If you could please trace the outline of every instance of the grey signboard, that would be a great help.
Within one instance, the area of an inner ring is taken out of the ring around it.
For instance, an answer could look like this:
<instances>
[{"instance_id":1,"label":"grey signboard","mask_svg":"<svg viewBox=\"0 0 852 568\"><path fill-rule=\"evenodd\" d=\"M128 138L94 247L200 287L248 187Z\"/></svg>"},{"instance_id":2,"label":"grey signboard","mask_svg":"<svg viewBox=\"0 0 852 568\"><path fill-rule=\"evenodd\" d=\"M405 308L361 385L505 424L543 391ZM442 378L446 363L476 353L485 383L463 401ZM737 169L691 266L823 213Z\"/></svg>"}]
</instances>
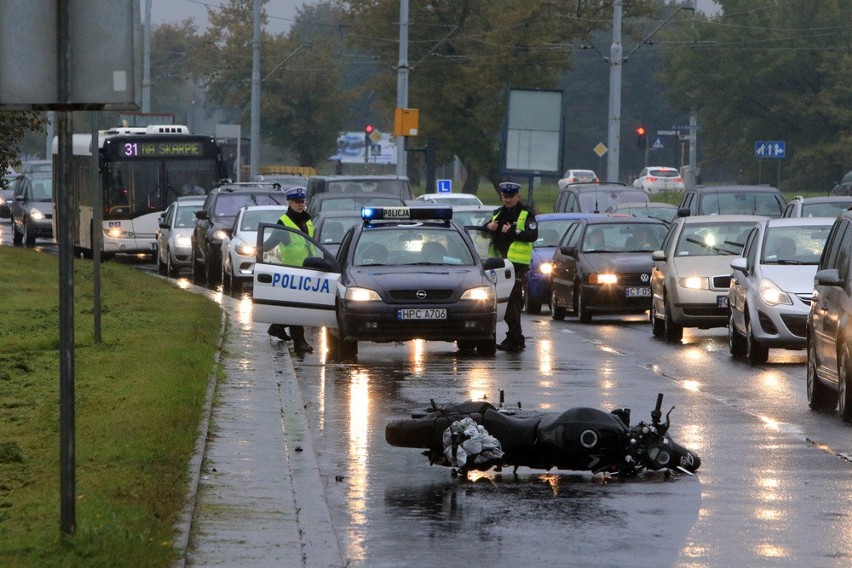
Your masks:
<instances>
[{"instance_id":1,"label":"grey signboard","mask_svg":"<svg viewBox=\"0 0 852 568\"><path fill-rule=\"evenodd\" d=\"M563 93L559 91L549 91L512 89L509 94L507 117L507 128L505 134L503 171L508 173L561 174Z\"/></svg>"}]
</instances>

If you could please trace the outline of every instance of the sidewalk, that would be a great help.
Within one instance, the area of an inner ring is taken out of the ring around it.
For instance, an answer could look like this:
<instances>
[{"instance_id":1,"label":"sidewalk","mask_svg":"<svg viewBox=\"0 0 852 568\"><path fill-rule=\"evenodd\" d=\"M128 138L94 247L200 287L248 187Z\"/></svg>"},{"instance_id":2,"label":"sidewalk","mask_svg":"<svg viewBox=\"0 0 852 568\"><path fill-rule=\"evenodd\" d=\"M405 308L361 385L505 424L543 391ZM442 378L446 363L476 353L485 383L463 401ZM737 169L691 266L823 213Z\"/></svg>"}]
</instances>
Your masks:
<instances>
[{"instance_id":1,"label":"sidewalk","mask_svg":"<svg viewBox=\"0 0 852 568\"><path fill-rule=\"evenodd\" d=\"M239 301L223 295L223 336L219 355L220 377L212 376L206 427L202 427L194 458L190 465L191 487L190 503L180 524L176 544L186 552L179 566L255 566L336 568L344 566L327 503L304 411L304 407L287 344L267 335L267 325L246 321L247 315L239 312ZM219 295L198 289L215 300Z\"/></svg>"}]
</instances>

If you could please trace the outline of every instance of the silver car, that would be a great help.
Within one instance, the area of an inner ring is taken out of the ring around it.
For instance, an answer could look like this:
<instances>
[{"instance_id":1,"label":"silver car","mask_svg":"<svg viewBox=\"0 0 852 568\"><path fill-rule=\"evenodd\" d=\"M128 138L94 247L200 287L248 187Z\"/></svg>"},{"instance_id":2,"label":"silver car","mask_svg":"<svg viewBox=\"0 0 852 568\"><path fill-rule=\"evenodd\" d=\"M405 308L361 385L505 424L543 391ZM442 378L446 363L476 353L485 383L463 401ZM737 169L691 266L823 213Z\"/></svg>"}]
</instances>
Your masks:
<instances>
[{"instance_id":1,"label":"silver car","mask_svg":"<svg viewBox=\"0 0 852 568\"><path fill-rule=\"evenodd\" d=\"M743 255L729 262L733 272L729 296L730 316L728 326L729 347L732 357L744 357L752 365L766 362L769 348L802 349L806 348L806 331L817 266L833 222L834 217L772 219L757 225L747 239Z\"/></svg>"},{"instance_id":2,"label":"silver car","mask_svg":"<svg viewBox=\"0 0 852 568\"><path fill-rule=\"evenodd\" d=\"M728 297L731 275L730 260L741 255L746 239L755 225L767 217L742 215L706 215L677 218L673 223L662 244L662 249L652 253L653 265L651 276L652 301L651 306L652 335L670 342L681 341L684 327L696 327L702 329L727 326L729 318Z\"/></svg>"},{"instance_id":3,"label":"silver car","mask_svg":"<svg viewBox=\"0 0 852 568\"><path fill-rule=\"evenodd\" d=\"M52 179L50 173L20 174L15 181L13 189L13 201L9 204L13 233L13 244L19 244L34 245L37 238L41 238L53 240L53 216L54 212Z\"/></svg>"},{"instance_id":4,"label":"silver car","mask_svg":"<svg viewBox=\"0 0 852 568\"><path fill-rule=\"evenodd\" d=\"M180 198L171 204L161 216L156 235L158 247L157 256L158 272L162 275L177 277L181 268L189 268L191 264L191 237L196 221L195 212L203 206L205 196L188 196Z\"/></svg>"},{"instance_id":5,"label":"silver car","mask_svg":"<svg viewBox=\"0 0 852 568\"><path fill-rule=\"evenodd\" d=\"M232 229L222 240L221 280L226 291L238 295L242 290L243 283L252 281L253 275L256 250L257 230L260 223L276 223L287 210L287 205L255 205L242 207L236 215Z\"/></svg>"}]
</instances>

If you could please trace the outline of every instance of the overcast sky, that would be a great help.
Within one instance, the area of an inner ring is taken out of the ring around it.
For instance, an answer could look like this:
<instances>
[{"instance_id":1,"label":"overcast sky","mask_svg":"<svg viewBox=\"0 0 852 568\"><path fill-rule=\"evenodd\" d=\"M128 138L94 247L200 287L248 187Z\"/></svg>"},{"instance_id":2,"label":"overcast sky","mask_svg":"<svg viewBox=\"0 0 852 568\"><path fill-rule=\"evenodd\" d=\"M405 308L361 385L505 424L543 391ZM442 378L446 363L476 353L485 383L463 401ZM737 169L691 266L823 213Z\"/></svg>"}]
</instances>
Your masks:
<instances>
[{"instance_id":1,"label":"overcast sky","mask_svg":"<svg viewBox=\"0 0 852 568\"><path fill-rule=\"evenodd\" d=\"M192 17L198 27L203 30L207 27L207 7L215 8L225 2L225 0L152 0L152 8L151 19L154 26L167 22L176 23ZM266 5L266 11L268 15L269 24L265 31L274 34L285 32L289 29L296 15L296 8L308 4L316 3L316 0L270 0ZM715 3L711 0L698 0L698 11L718 11ZM145 0L141 0L141 12L144 19L144 12Z\"/></svg>"}]
</instances>

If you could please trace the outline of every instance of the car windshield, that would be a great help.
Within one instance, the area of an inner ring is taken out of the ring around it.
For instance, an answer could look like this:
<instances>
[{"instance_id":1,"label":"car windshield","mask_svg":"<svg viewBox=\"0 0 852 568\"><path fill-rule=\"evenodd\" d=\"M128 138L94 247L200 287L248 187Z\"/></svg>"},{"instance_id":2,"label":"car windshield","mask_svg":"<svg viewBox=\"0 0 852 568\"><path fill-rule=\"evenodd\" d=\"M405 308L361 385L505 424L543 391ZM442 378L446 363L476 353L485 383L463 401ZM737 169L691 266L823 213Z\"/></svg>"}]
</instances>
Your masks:
<instances>
[{"instance_id":1,"label":"car windshield","mask_svg":"<svg viewBox=\"0 0 852 568\"><path fill-rule=\"evenodd\" d=\"M647 194L642 191L610 191L603 190L599 191L590 191L579 194L579 198L582 211L589 212L603 212L620 203L636 202L643 203L649 201Z\"/></svg>"},{"instance_id":2,"label":"car windshield","mask_svg":"<svg viewBox=\"0 0 852 568\"><path fill-rule=\"evenodd\" d=\"M257 231L259 223L269 223L273 224L277 222L287 210L286 206L279 209L249 209L245 211L241 217L239 229L242 231Z\"/></svg>"},{"instance_id":3,"label":"car windshield","mask_svg":"<svg viewBox=\"0 0 852 568\"><path fill-rule=\"evenodd\" d=\"M328 193L381 193L399 195L408 195L409 191L408 186L408 182L404 180L386 179L378 180L360 179L345 180L333 181L328 184Z\"/></svg>"},{"instance_id":4,"label":"car windshield","mask_svg":"<svg viewBox=\"0 0 852 568\"><path fill-rule=\"evenodd\" d=\"M763 254L761 260L761 264L798 264L817 265L831 228L830 224L825 226L799 226L771 227L767 229L764 239Z\"/></svg>"},{"instance_id":5,"label":"car windshield","mask_svg":"<svg viewBox=\"0 0 852 568\"><path fill-rule=\"evenodd\" d=\"M573 223L577 221L573 219L564 219L544 220L538 219L538 239L533 243L534 248L547 247L556 247L567 229Z\"/></svg>"},{"instance_id":6,"label":"car windshield","mask_svg":"<svg viewBox=\"0 0 852 568\"><path fill-rule=\"evenodd\" d=\"M351 217L335 217L324 220L317 230L317 239L323 244L340 244L347 230L354 225L361 221L361 216L353 216Z\"/></svg>"},{"instance_id":7,"label":"car windshield","mask_svg":"<svg viewBox=\"0 0 852 568\"><path fill-rule=\"evenodd\" d=\"M742 222L714 223L699 223L685 224L679 236L675 251L675 256L704 256L741 255L747 237L754 225L754 221L746 221Z\"/></svg>"},{"instance_id":8,"label":"car windshield","mask_svg":"<svg viewBox=\"0 0 852 568\"><path fill-rule=\"evenodd\" d=\"M354 195L351 197L344 197L329 199L316 199L317 207L313 210L315 214L323 211L342 210L358 211L365 206L381 207L388 206L404 206L404 202L400 198L371 196L367 195Z\"/></svg>"},{"instance_id":9,"label":"car windshield","mask_svg":"<svg viewBox=\"0 0 852 568\"><path fill-rule=\"evenodd\" d=\"M679 174L677 170L667 169L653 169L649 171L649 176L661 177L672 178L679 177Z\"/></svg>"},{"instance_id":10,"label":"car windshield","mask_svg":"<svg viewBox=\"0 0 852 568\"><path fill-rule=\"evenodd\" d=\"M31 201L52 201L52 178L38 178L32 180Z\"/></svg>"},{"instance_id":11,"label":"car windshield","mask_svg":"<svg viewBox=\"0 0 852 568\"><path fill-rule=\"evenodd\" d=\"M848 202L835 202L813 203L803 203L802 208L802 217L837 217L844 211L852 207L852 201Z\"/></svg>"},{"instance_id":12,"label":"car windshield","mask_svg":"<svg viewBox=\"0 0 852 568\"><path fill-rule=\"evenodd\" d=\"M460 226L480 226L484 225L486 221L490 220L493 216L495 210L486 208L485 209L474 211L462 211L454 210L453 215L453 221Z\"/></svg>"},{"instance_id":13,"label":"car windshield","mask_svg":"<svg viewBox=\"0 0 852 568\"><path fill-rule=\"evenodd\" d=\"M474 257L462 236L457 230L438 227L410 226L403 225L362 231L355 248L353 265L360 266L460 265L475 265Z\"/></svg>"},{"instance_id":14,"label":"car windshield","mask_svg":"<svg viewBox=\"0 0 852 568\"><path fill-rule=\"evenodd\" d=\"M286 200L283 194L280 196L275 196L267 194L241 193L222 193L217 198L214 211L215 217L232 217L236 215L242 207L254 205L284 205Z\"/></svg>"},{"instance_id":15,"label":"car windshield","mask_svg":"<svg viewBox=\"0 0 852 568\"><path fill-rule=\"evenodd\" d=\"M195 226L196 220L195 212L203 206L200 204L178 206L175 221L174 228L190 228Z\"/></svg>"},{"instance_id":16,"label":"car windshield","mask_svg":"<svg viewBox=\"0 0 852 568\"><path fill-rule=\"evenodd\" d=\"M772 217L780 217L783 210L783 205L776 194L768 192L722 192L720 193L709 193L702 198L700 214L714 214L725 215L729 214L756 215L762 215Z\"/></svg>"},{"instance_id":17,"label":"car windshield","mask_svg":"<svg viewBox=\"0 0 852 568\"><path fill-rule=\"evenodd\" d=\"M667 226L660 224L626 222L624 223L609 223L591 224L587 227L582 239L581 250L585 253L641 252L652 252L659 249L667 231Z\"/></svg>"}]
</instances>

